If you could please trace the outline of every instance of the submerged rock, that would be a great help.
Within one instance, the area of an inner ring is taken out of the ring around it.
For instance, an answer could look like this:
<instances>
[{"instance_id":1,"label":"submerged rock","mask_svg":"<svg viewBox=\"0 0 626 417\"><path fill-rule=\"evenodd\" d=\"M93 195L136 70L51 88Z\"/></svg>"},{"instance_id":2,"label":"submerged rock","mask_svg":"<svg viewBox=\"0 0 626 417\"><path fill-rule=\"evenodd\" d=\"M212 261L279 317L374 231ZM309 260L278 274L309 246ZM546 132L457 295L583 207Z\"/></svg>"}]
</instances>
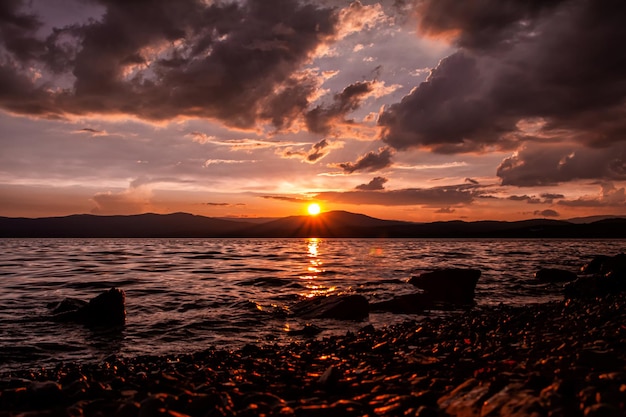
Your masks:
<instances>
[{"instance_id":1,"label":"submerged rock","mask_svg":"<svg viewBox=\"0 0 626 417\"><path fill-rule=\"evenodd\" d=\"M369 316L369 304L366 298L360 295L352 294L354 295L337 295L314 297L303 300L294 305L291 310L295 316L305 318L330 318L342 320L361 320Z\"/></svg>"},{"instance_id":2,"label":"submerged rock","mask_svg":"<svg viewBox=\"0 0 626 417\"><path fill-rule=\"evenodd\" d=\"M90 326L101 326L105 327L124 326L126 316L125 305L125 293L122 289L113 288L100 294L87 302L78 299L68 298L52 306L52 319L56 321L67 322L75 322Z\"/></svg>"},{"instance_id":3,"label":"submerged rock","mask_svg":"<svg viewBox=\"0 0 626 417\"><path fill-rule=\"evenodd\" d=\"M577 278L577 274L571 271L561 269L553 268L543 268L535 273L535 277L538 281L555 283L562 282L569 282L574 280Z\"/></svg>"},{"instance_id":4,"label":"submerged rock","mask_svg":"<svg viewBox=\"0 0 626 417\"><path fill-rule=\"evenodd\" d=\"M472 303L474 298L475 290L476 285L481 274L481 270L471 269L450 268L446 269L440 269L412 277L409 281L409 283L425 291L426 294L434 300L455 303Z\"/></svg>"}]
</instances>

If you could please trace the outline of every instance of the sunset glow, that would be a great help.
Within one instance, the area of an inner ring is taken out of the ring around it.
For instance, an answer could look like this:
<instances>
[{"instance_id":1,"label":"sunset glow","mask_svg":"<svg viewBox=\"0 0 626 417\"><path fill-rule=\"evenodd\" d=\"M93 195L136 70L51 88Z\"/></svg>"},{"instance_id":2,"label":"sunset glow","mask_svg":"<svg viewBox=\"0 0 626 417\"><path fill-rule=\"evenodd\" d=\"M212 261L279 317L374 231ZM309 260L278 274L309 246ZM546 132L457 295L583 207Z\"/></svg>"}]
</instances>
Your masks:
<instances>
[{"instance_id":1,"label":"sunset glow","mask_svg":"<svg viewBox=\"0 0 626 417\"><path fill-rule=\"evenodd\" d=\"M0 93L0 217L40 217L78 214L117 215L183 212L219 218L276 218L298 214L305 202L314 200L327 211L340 210L381 218L414 221L566 219L603 215L626 215L626 116L626 74L614 58L622 48L626 28L604 4L588 0L556 2L496 2L460 4L449 0L393 1L246 0L222 2L188 1L153 3L66 0L53 2L17 0L7 3L0 24L0 85L11 86Z\"/></svg>"}]
</instances>

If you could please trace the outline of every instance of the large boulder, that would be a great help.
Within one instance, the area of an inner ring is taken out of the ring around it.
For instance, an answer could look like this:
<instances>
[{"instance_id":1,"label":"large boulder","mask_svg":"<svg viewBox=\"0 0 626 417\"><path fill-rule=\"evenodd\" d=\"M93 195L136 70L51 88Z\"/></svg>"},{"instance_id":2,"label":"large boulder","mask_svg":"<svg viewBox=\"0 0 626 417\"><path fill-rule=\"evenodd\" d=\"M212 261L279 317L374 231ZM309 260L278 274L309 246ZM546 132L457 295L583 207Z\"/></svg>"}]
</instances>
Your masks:
<instances>
[{"instance_id":1,"label":"large boulder","mask_svg":"<svg viewBox=\"0 0 626 417\"><path fill-rule=\"evenodd\" d=\"M607 256L603 255L597 256L590 262L581 268L581 273L586 274L579 277L574 281L567 284L564 288L564 292L566 296L576 298L603 296L608 294L626 291L626 254L619 254L614 256Z\"/></svg>"},{"instance_id":2,"label":"large boulder","mask_svg":"<svg viewBox=\"0 0 626 417\"><path fill-rule=\"evenodd\" d=\"M588 263L581 267L581 274L601 274L605 275L609 273L616 274L624 274L626 271L626 254L622 253L614 256L598 255Z\"/></svg>"},{"instance_id":3,"label":"large boulder","mask_svg":"<svg viewBox=\"0 0 626 417\"><path fill-rule=\"evenodd\" d=\"M115 288L109 290L100 294L92 299L88 302L73 298L67 298L60 302L48 306L52 309L52 319L61 322L74 322L83 324L92 327L107 327L124 326L126 317L125 304L125 294L123 290Z\"/></svg>"},{"instance_id":4,"label":"large boulder","mask_svg":"<svg viewBox=\"0 0 626 417\"><path fill-rule=\"evenodd\" d=\"M352 294L354 295L335 295L314 297L305 299L297 303L291 307L291 311L295 316L307 319L328 318L343 320L362 320L368 317L369 313L369 304L366 298L361 295Z\"/></svg>"},{"instance_id":5,"label":"large boulder","mask_svg":"<svg viewBox=\"0 0 626 417\"><path fill-rule=\"evenodd\" d=\"M545 282L555 283L564 282L569 282L574 280L577 278L577 274L571 271L561 269L553 268L543 268L535 273L535 277L538 281Z\"/></svg>"},{"instance_id":6,"label":"large boulder","mask_svg":"<svg viewBox=\"0 0 626 417\"><path fill-rule=\"evenodd\" d=\"M425 291L426 295L434 300L439 301L461 304L472 303L474 299L476 285L481 275L481 271L476 269L449 268L445 269L439 269L410 278L409 283Z\"/></svg>"}]
</instances>

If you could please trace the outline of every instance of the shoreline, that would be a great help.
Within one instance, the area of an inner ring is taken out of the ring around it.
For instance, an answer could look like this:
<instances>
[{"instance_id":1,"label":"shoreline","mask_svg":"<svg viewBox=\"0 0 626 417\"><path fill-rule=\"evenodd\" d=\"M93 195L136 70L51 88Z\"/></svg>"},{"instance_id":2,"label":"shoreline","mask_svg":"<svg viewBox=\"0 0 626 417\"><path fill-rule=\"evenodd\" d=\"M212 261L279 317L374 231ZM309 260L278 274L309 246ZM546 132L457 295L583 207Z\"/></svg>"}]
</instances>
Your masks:
<instances>
[{"instance_id":1,"label":"shoreline","mask_svg":"<svg viewBox=\"0 0 626 417\"><path fill-rule=\"evenodd\" d=\"M199 353L171 356L110 357L98 365L68 363L37 371L16 371L0 376L0 417L31 411L36 415L190 416L271 415L317 416L398 415L432 416L461 415L612 416L626 415L626 293L596 298L567 300L517 307L504 306L482 307L444 317L427 317L419 322L408 322L379 329L367 326L355 333L308 340L283 346L251 345L232 351L209 349Z\"/></svg>"}]
</instances>

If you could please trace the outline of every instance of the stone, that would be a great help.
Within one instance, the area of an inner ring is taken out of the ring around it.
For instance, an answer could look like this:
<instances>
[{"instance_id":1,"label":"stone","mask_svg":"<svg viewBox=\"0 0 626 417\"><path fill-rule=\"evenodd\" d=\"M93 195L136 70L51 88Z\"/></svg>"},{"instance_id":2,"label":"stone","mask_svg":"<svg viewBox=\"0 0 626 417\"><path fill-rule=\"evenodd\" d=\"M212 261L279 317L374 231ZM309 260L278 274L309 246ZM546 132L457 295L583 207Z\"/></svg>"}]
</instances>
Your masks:
<instances>
[{"instance_id":1,"label":"stone","mask_svg":"<svg viewBox=\"0 0 626 417\"><path fill-rule=\"evenodd\" d=\"M329 318L343 320L362 320L369 316L369 304L366 298L361 295L351 294L353 295L337 295L323 296L304 299L290 308L292 312L295 316L308 319L323 318Z\"/></svg>"},{"instance_id":2,"label":"stone","mask_svg":"<svg viewBox=\"0 0 626 417\"><path fill-rule=\"evenodd\" d=\"M420 314L432 306L428 296L422 293L415 293L411 294L408 294L397 296L391 299L380 302L371 303L371 309L374 311L384 311L399 314Z\"/></svg>"},{"instance_id":3,"label":"stone","mask_svg":"<svg viewBox=\"0 0 626 417\"><path fill-rule=\"evenodd\" d=\"M291 336L306 336L311 337L316 335L322 332L324 330L321 328L313 324L308 324L308 323L301 329L297 329L289 330L288 329L287 334Z\"/></svg>"},{"instance_id":4,"label":"stone","mask_svg":"<svg viewBox=\"0 0 626 417\"><path fill-rule=\"evenodd\" d=\"M571 271L555 268L543 268L535 273L535 277L538 281L545 282L555 283L564 282L570 282L577 279L577 274Z\"/></svg>"},{"instance_id":5,"label":"stone","mask_svg":"<svg viewBox=\"0 0 626 417\"><path fill-rule=\"evenodd\" d=\"M472 303L474 299L476 285L481 275L481 271L474 269L449 268L445 269L439 269L410 278L409 283L425 291L426 294L434 300L461 304Z\"/></svg>"},{"instance_id":6,"label":"stone","mask_svg":"<svg viewBox=\"0 0 626 417\"><path fill-rule=\"evenodd\" d=\"M618 293L626 290L626 254L620 254L613 256L597 256L589 263L581 268L581 273L586 274L567 284L564 288L565 295L569 297L576 298L595 297Z\"/></svg>"},{"instance_id":7,"label":"stone","mask_svg":"<svg viewBox=\"0 0 626 417\"><path fill-rule=\"evenodd\" d=\"M626 271L626 254L622 253L614 256L600 255L596 256L588 263L581 267L581 273L586 274L606 274L612 271Z\"/></svg>"},{"instance_id":8,"label":"stone","mask_svg":"<svg viewBox=\"0 0 626 417\"><path fill-rule=\"evenodd\" d=\"M120 289L113 288L100 294L87 302L80 300L68 298L53 306L52 317L53 320L63 322L74 322L83 324L92 327L107 327L124 326L126 317L125 304L125 292Z\"/></svg>"},{"instance_id":9,"label":"stone","mask_svg":"<svg viewBox=\"0 0 626 417\"><path fill-rule=\"evenodd\" d=\"M484 402L489 396L489 384L482 385L476 379L469 379L438 400L438 404L441 410L444 410L449 416L480 416L480 412Z\"/></svg>"}]
</instances>

